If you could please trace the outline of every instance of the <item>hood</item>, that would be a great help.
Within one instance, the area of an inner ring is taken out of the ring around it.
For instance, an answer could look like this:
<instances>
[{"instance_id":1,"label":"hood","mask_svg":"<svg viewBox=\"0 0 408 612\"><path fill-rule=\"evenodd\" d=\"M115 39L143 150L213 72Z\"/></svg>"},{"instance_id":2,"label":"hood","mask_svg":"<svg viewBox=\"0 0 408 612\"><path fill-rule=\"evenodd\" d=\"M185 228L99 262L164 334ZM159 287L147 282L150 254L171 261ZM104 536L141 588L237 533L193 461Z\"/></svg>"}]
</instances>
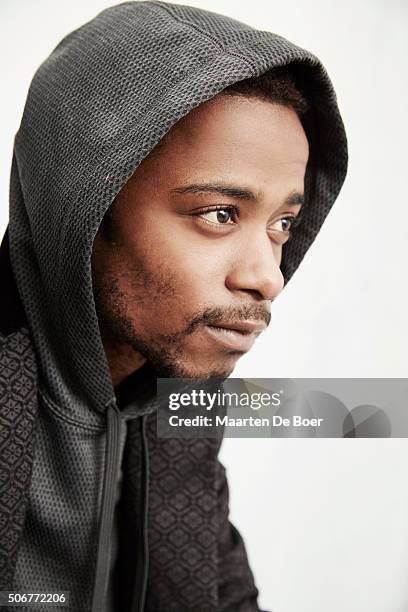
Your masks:
<instances>
[{"instance_id":1,"label":"hood","mask_svg":"<svg viewBox=\"0 0 408 612\"><path fill-rule=\"evenodd\" d=\"M153 1L124 3L105 10L91 21L65 37L36 72L30 87L20 128L16 136L11 174L9 236L11 261L18 290L25 309L37 356L42 390L68 417L81 422L98 422L115 395L100 336L92 290L91 255L93 241L103 216L117 194L141 162L174 124L196 106L211 98L232 83L261 74L273 67L290 64L297 80L311 103L311 110L304 125L310 143L310 158L306 175L303 220L283 250L281 269L287 283L315 238L338 194L345 177L347 164L346 138L334 91L326 71L315 56L275 34L257 30L230 18L195 8Z\"/></svg>"}]
</instances>

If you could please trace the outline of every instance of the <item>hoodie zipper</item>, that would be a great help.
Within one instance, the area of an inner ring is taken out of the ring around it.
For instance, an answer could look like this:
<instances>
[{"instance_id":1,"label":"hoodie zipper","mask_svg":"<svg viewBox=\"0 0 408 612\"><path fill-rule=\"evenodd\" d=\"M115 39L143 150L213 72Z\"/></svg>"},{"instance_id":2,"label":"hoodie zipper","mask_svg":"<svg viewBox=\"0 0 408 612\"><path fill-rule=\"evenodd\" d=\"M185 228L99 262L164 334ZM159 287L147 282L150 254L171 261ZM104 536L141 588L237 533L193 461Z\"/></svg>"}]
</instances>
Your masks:
<instances>
[{"instance_id":1,"label":"hoodie zipper","mask_svg":"<svg viewBox=\"0 0 408 612\"><path fill-rule=\"evenodd\" d=\"M101 612L104 608L107 591L111 541L113 519L115 504L115 490L120 463L120 415L116 403L110 403L107 408L106 418L107 422L107 436L106 457L100 521L97 550L97 555L92 604L91 612Z\"/></svg>"},{"instance_id":2,"label":"hoodie zipper","mask_svg":"<svg viewBox=\"0 0 408 612\"><path fill-rule=\"evenodd\" d=\"M137 567L142 569L137 571L132 599L131 612L144 612L146 596L149 564L148 545L148 512L149 490L149 465L148 442L146 429L147 415L142 415L141 420L142 460L142 518L141 516L142 525L141 538L139 542L138 557L144 561L141 567L138 562Z\"/></svg>"},{"instance_id":3,"label":"hoodie zipper","mask_svg":"<svg viewBox=\"0 0 408 612\"><path fill-rule=\"evenodd\" d=\"M121 460L120 443L120 432L121 416L115 402L108 406L106 415L107 423L107 440L101 513L97 551L97 555L92 604L92 612L101 612L104 608L106 599L109 576L111 541L113 521L115 506L115 489ZM141 428L143 472L142 519L142 531L140 547L138 552L143 562L139 575L135 577L135 588L132 599L131 612L143 612L146 598L149 560L148 555L148 504L149 482L149 465L148 444L146 428L147 415L142 415L141 420Z\"/></svg>"}]
</instances>

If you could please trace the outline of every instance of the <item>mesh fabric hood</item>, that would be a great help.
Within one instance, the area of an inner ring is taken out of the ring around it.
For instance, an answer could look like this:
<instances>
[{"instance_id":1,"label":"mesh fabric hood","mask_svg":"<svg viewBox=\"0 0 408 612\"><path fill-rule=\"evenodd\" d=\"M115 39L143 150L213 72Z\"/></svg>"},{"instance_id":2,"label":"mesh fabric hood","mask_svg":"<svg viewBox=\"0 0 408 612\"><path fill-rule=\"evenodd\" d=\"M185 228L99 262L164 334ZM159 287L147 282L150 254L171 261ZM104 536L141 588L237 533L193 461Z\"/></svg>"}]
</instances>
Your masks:
<instances>
[{"instance_id":1,"label":"mesh fabric hood","mask_svg":"<svg viewBox=\"0 0 408 612\"><path fill-rule=\"evenodd\" d=\"M113 389L99 331L92 292L91 255L93 241L103 216L117 194L141 162L174 124L196 106L211 98L232 83L261 74L273 67L291 64L297 81L311 102L312 110L305 128L312 148L305 181L305 203L302 222L283 251L282 270L287 283L313 241L337 196L345 177L347 162L346 139L333 88L325 70L315 56L275 34L256 30L232 19L194 8L161 2L128 2L108 9L63 39L35 74L29 92L21 125L16 137L11 177L10 222L9 227L11 260L17 284L30 326L39 363L40 377L51 399L77 421L88 422L98 421L113 396Z\"/></svg>"}]
</instances>

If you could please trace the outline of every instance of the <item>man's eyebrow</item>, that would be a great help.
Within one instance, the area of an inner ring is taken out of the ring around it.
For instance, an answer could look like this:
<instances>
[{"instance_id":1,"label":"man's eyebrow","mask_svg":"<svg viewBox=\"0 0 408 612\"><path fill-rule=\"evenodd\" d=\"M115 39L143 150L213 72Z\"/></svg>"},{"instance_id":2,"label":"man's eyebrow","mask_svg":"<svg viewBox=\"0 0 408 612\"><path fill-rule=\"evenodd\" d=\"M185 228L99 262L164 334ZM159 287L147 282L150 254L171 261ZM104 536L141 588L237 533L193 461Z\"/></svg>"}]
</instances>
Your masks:
<instances>
[{"instance_id":1,"label":"man's eyebrow","mask_svg":"<svg viewBox=\"0 0 408 612\"><path fill-rule=\"evenodd\" d=\"M206 193L214 193L236 198L256 201L259 197L251 190L232 185L213 183L197 183L175 188L171 190L173 193L182 194L191 193L195 194Z\"/></svg>"},{"instance_id":2,"label":"man's eyebrow","mask_svg":"<svg viewBox=\"0 0 408 612\"><path fill-rule=\"evenodd\" d=\"M256 201L264 196L262 192L256 193L249 189L231 185L212 183L196 183L175 188L171 190L172 193L181 194L188 194L213 193L243 200ZM282 205L285 206L301 206L304 202L304 198L302 194L296 191L294 191L286 198Z\"/></svg>"},{"instance_id":3,"label":"man's eyebrow","mask_svg":"<svg viewBox=\"0 0 408 612\"><path fill-rule=\"evenodd\" d=\"M283 206L302 206L304 203L304 195L299 192L295 191L294 191L286 198L283 204Z\"/></svg>"}]
</instances>

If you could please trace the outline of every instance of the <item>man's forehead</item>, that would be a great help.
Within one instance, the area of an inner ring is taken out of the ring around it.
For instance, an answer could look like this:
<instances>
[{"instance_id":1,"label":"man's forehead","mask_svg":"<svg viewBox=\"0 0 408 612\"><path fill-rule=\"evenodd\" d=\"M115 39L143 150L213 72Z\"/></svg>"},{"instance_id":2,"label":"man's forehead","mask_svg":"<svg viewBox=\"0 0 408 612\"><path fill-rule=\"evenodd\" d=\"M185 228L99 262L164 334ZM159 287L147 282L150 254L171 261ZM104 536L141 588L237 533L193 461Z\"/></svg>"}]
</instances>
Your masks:
<instances>
[{"instance_id":1,"label":"man's forehead","mask_svg":"<svg viewBox=\"0 0 408 612\"><path fill-rule=\"evenodd\" d=\"M293 109L266 101L256 100L249 100L243 101L230 96L219 96L225 99L225 104L210 105L210 101L192 111L173 126L153 149L151 155L165 153L167 147L171 148L172 153L187 154L191 149L197 151L205 147L211 149L213 154L224 149L235 150L244 156L246 151L239 147L257 147L272 150L276 149L275 144L279 142L279 150L296 147L303 157L308 157L309 151L308 139L298 116ZM204 105L208 105L208 110L201 112Z\"/></svg>"},{"instance_id":2,"label":"man's forehead","mask_svg":"<svg viewBox=\"0 0 408 612\"><path fill-rule=\"evenodd\" d=\"M255 202L265 199L265 192L261 189L255 190L248 186L229 183L221 181L210 182L192 183L175 187L171 189L171 194L220 194L228 197ZM303 193L293 190L285 199L284 206L302 206L304 202L304 198Z\"/></svg>"},{"instance_id":3,"label":"man's forehead","mask_svg":"<svg viewBox=\"0 0 408 612\"><path fill-rule=\"evenodd\" d=\"M256 108L273 109L274 113L279 112L287 112L289 109L273 102L253 97L249 97L234 95L225 95L221 93L198 105L194 108L173 125L154 148L151 153L163 151L166 146L179 141L195 142L195 132L204 130L207 131L217 124L222 123L229 123L229 129L233 129L236 124L236 117L239 112L243 110L250 111L248 116L251 118ZM296 113L290 109L291 112Z\"/></svg>"},{"instance_id":4,"label":"man's forehead","mask_svg":"<svg viewBox=\"0 0 408 612\"><path fill-rule=\"evenodd\" d=\"M167 133L134 173L132 184L137 189L149 182L149 189L166 190L172 196L195 196L216 194L237 199L255 202L270 201L298 205L302 205L303 177L308 157L308 143L302 127L294 111L263 101L257 119L252 127L254 106L239 105L231 108L231 96L219 96L225 98L226 104L211 122L206 116L201 124L198 119L196 129L190 130L191 125L187 115ZM230 118L233 111L237 110L236 120ZM271 127L264 125L263 121L276 124Z\"/></svg>"}]
</instances>

